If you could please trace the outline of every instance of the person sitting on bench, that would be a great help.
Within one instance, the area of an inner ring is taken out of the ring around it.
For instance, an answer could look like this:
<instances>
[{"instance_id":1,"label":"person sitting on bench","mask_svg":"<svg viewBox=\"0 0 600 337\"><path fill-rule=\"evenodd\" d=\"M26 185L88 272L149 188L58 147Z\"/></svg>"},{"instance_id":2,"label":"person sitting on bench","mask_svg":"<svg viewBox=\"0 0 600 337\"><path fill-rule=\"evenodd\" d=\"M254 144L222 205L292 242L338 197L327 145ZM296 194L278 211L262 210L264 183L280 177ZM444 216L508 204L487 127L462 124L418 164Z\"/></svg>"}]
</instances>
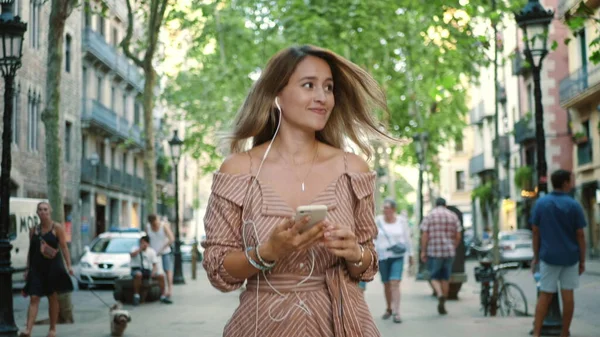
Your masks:
<instances>
[{"instance_id":1,"label":"person sitting on bench","mask_svg":"<svg viewBox=\"0 0 600 337\"><path fill-rule=\"evenodd\" d=\"M143 280L148 280L151 278L157 281L159 284L161 295L160 302L169 304L172 303L165 295L165 280L162 272L162 268L159 269L157 265L159 260L157 254L149 245L149 236L146 235L140 238L139 247L134 247L130 253L131 259L131 274L133 278L133 286L134 292L133 305L139 305L140 301L140 288L141 290Z\"/></svg>"}]
</instances>

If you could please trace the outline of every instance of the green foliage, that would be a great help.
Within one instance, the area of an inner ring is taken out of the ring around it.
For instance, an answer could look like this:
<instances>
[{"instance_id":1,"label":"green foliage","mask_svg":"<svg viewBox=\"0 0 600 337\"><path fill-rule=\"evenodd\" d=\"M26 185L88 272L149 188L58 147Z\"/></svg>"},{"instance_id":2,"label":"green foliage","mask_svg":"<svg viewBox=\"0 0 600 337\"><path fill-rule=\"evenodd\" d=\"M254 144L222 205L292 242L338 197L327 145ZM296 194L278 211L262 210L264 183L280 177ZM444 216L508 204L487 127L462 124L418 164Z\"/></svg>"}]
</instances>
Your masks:
<instances>
[{"instance_id":1,"label":"green foliage","mask_svg":"<svg viewBox=\"0 0 600 337\"><path fill-rule=\"evenodd\" d=\"M463 6L459 0L417 2L410 0L365 1L333 0L325 3L300 0L259 0L251 2L223 1L213 3L194 1L188 6L172 12L169 17L177 31L186 31L191 45L177 75L170 79L164 98L190 125L187 131L186 147L207 171L213 171L221 160L217 138L218 132L231 129L231 121L259 72L273 54L290 45L312 44L328 48L348 58L371 73L381 84L388 96L389 114L380 111L376 112L391 134L400 138L410 138L415 132L428 131L430 135L427 157L429 163L434 163L439 147L451 140L461 138L465 122L468 82L478 76L479 68L490 63L485 49L489 47L490 31L482 36L475 35L475 27L480 25L481 19L498 18L509 9L502 1L497 11L491 11L489 0L474 0ZM417 162L414 148L408 147L393 159L398 163L413 164ZM479 18L466 21L467 16Z\"/></svg>"},{"instance_id":2,"label":"green foliage","mask_svg":"<svg viewBox=\"0 0 600 337\"><path fill-rule=\"evenodd\" d=\"M483 184L481 184L472 190L471 197L474 200L479 200L479 201L482 205L490 203L491 204L493 200L493 195L492 184L491 182L487 182Z\"/></svg>"},{"instance_id":3,"label":"green foliage","mask_svg":"<svg viewBox=\"0 0 600 337\"><path fill-rule=\"evenodd\" d=\"M527 189L527 190L531 189L533 182L533 169L529 166L523 166L515 169L514 182L515 186L520 189Z\"/></svg>"}]
</instances>

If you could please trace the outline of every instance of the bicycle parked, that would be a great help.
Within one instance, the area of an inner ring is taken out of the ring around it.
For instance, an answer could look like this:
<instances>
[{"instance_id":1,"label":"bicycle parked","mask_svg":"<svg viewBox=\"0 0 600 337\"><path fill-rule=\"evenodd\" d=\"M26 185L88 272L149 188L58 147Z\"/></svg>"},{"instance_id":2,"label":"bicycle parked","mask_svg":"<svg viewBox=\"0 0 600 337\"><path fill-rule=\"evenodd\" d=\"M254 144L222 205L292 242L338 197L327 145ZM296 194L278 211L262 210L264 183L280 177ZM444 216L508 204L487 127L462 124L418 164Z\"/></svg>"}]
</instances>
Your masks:
<instances>
[{"instance_id":1,"label":"bicycle parked","mask_svg":"<svg viewBox=\"0 0 600 337\"><path fill-rule=\"evenodd\" d=\"M520 267L520 263L506 263L497 265L493 265L490 255L492 249L492 245L485 247L473 247L474 250L483 255L479 260L479 266L474 267L474 272L476 281L481 283L480 302L485 316L489 315L494 299L493 290L495 281L498 285L498 297L496 301L496 306L499 310L502 316L528 316L528 309L526 297L522 289L516 284L511 282L505 281L504 276L510 268Z\"/></svg>"}]
</instances>

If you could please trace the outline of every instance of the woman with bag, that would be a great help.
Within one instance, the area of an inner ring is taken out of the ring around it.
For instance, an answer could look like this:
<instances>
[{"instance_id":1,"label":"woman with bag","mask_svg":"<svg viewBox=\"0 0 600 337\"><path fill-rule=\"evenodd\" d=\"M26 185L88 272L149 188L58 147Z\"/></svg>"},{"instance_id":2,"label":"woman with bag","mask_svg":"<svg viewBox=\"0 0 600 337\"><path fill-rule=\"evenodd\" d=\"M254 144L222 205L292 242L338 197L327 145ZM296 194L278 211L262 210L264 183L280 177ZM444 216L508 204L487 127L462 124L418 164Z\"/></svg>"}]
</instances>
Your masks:
<instances>
[{"instance_id":1,"label":"woman with bag","mask_svg":"<svg viewBox=\"0 0 600 337\"><path fill-rule=\"evenodd\" d=\"M394 323L402 323L400 312L400 286L403 271L405 255L408 255L410 267L413 263L413 259L411 249L411 235L406 216L396 214L396 210L397 206L395 201L390 199L385 199L383 207L383 216L377 216L376 222L379 232L375 244L380 262L380 272L382 281L384 284L385 297L387 306L386 311L382 317L384 320L393 317Z\"/></svg>"},{"instance_id":2,"label":"woman with bag","mask_svg":"<svg viewBox=\"0 0 600 337\"><path fill-rule=\"evenodd\" d=\"M41 297L48 297L50 323L48 337L55 337L59 311L58 293L72 292L73 286L69 274L73 275L69 251L67 247L65 229L59 224L52 221L51 214L51 208L48 202L40 202L37 207L37 214L40 220L40 224L30 229L30 244L25 274L26 282L23 293L30 296L30 303L28 313L26 330L20 333L19 337L30 337L37 314Z\"/></svg>"}]
</instances>

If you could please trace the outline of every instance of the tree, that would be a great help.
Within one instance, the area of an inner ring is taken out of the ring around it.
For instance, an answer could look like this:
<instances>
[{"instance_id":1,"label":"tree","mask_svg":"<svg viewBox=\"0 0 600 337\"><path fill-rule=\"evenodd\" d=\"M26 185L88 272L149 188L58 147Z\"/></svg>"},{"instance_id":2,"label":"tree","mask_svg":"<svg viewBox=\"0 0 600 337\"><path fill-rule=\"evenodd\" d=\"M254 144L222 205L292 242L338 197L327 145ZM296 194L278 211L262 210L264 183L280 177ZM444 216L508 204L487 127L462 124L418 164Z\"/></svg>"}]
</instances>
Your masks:
<instances>
[{"instance_id":1,"label":"tree","mask_svg":"<svg viewBox=\"0 0 600 337\"><path fill-rule=\"evenodd\" d=\"M63 205L62 157L62 142L60 138L60 103L61 97L60 90L64 44L64 33L66 21L77 4L78 0L52 0L48 34L48 41L47 76L46 91L47 103L41 117L44 123L46 134L45 144L48 199L53 210L53 217L56 222L63 223L65 219ZM60 308L59 323L73 323L72 307L70 293L59 295Z\"/></svg>"},{"instance_id":2,"label":"tree","mask_svg":"<svg viewBox=\"0 0 600 337\"><path fill-rule=\"evenodd\" d=\"M187 59L197 60L196 64L185 64L167 89L167 101L182 112L191 125L189 139L191 152L205 163L208 170L214 170L220 156L215 138L216 133L225 128L269 57L279 50L290 45L313 44L328 48L348 58L370 72L380 83L387 94L389 111L378 111L379 116L391 134L399 138L411 138L414 132L426 131L430 133L428 159L433 163L439 146L462 136L469 84L478 74L479 66L490 63L484 50L489 46L488 37L475 35L475 27L481 22L476 16L491 15L489 1L472 1L463 6L460 1L388 1L370 2L334 0L322 4L318 1L290 0L239 2L225 0L211 3L196 2L174 17L179 23L176 30L184 31L192 37ZM392 146L395 162L416 164L416 156L413 150L395 151L396 146Z\"/></svg>"},{"instance_id":3,"label":"tree","mask_svg":"<svg viewBox=\"0 0 600 337\"><path fill-rule=\"evenodd\" d=\"M121 44L124 54L134 62L134 64L143 70L145 80L143 96L144 128L145 143L144 150L144 174L146 185L146 213L151 214L156 213L156 205L157 201L156 192L155 135L153 119L153 114L155 103L155 91L158 81L158 76L153 62L157 51L159 33L164 21L166 11L169 4L169 0L141 0L136 2L145 20L145 24L143 28L144 37L141 42L140 47L142 56L140 58L138 51L133 52L132 45L133 31L137 28L134 19L134 11L132 5L132 0L126 0L128 12L128 24L127 33Z\"/></svg>"}]
</instances>

